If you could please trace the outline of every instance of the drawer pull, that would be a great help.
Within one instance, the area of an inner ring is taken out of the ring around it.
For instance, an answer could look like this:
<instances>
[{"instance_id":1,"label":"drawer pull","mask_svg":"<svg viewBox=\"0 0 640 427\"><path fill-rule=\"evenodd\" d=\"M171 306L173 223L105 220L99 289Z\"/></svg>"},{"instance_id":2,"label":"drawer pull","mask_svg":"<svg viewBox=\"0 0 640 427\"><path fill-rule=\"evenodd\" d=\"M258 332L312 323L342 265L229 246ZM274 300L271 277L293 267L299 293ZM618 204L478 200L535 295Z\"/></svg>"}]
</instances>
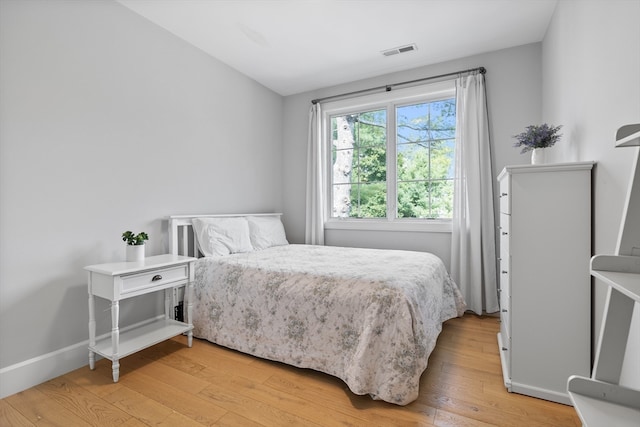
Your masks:
<instances>
[{"instance_id":1,"label":"drawer pull","mask_svg":"<svg viewBox=\"0 0 640 427\"><path fill-rule=\"evenodd\" d=\"M504 347L502 347L502 351L508 351L508 348Z\"/></svg>"},{"instance_id":2,"label":"drawer pull","mask_svg":"<svg viewBox=\"0 0 640 427\"><path fill-rule=\"evenodd\" d=\"M505 313L509 312L508 311L507 309L502 309L501 311Z\"/></svg>"},{"instance_id":3,"label":"drawer pull","mask_svg":"<svg viewBox=\"0 0 640 427\"><path fill-rule=\"evenodd\" d=\"M501 193L501 195L499 196L504 197L508 195L508 193L507 193Z\"/></svg>"},{"instance_id":4,"label":"drawer pull","mask_svg":"<svg viewBox=\"0 0 640 427\"><path fill-rule=\"evenodd\" d=\"M501 272L502 274L506 274L509 272L506 270L502 270Z\"/></svg>"},{"instance_id":5,"label":"drawer pull","mask_svg":"<svg viewBox=\"0 0 640 427\"><path fill-rule=\"evenodd\" d=\"M500 234L504 235L508 235L508 232L503 232Z\"/></svg>"},{"instance_id":6,"label":"drawer pull","mask_svg":"<svg viewBox=\"0 0 640 427\"><path fill-rule=\"evenodd\" d=\"M162 276L160 275L156 275L151 279L153 283L154 282L157 281L162 280Z\"/></svg>"}]
</instances>

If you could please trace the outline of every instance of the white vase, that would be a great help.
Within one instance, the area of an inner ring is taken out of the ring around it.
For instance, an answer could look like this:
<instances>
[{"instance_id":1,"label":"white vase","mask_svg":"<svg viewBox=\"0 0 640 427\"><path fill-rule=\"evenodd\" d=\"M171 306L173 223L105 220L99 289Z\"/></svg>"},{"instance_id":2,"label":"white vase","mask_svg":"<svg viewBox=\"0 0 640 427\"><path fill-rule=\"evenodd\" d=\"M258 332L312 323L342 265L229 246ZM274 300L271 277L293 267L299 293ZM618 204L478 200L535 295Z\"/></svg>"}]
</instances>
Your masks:
<instances>
[{"instance_id":1,"label":"white vase","mask_svg":"<svg viewBox=\"0 0 640 427\"><path fill-rule=\"evenodd\" d=\"M545 162L545 148L534 148L532 152L531 160L531 164L535 165L544 164Z\"/></svg>"},{"instance_id":2,"label":"white vase","mask_svg":"<svg viewBox=\"0 0 640 427\"><path fill-rule=\"evenodd\" d=\"M126 245L126 262L139 262L144 260L145 256L145 245L144 244L140 245Z\"/></svg>"}]
</instances>

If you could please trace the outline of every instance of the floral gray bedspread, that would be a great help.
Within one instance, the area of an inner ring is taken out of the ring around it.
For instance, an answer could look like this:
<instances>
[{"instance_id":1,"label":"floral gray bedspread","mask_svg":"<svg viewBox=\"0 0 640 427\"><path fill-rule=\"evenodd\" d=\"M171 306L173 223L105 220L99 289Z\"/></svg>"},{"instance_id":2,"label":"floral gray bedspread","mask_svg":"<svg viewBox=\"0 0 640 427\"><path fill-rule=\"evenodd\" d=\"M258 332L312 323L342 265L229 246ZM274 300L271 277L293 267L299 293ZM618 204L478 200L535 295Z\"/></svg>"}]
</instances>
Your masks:
<instances>
[{"instance_id":1,"label":"floral gray bedspread","mask_svg":"<svg viewBox=\"0 0 640 427\"><path fill-rule=\"evenodd\" d=\"M465 304L457 287L450 278L441 260L431 253L300 245L285 245L248 253L199 259L196 264L193 313L194 335L233 349L260 357L304 368L310 368L341 378L356 395L369 394L374 398L401 405L408 404L418 397L419 382L445 320L464 314Z\"/></svg>"}]
</instances>

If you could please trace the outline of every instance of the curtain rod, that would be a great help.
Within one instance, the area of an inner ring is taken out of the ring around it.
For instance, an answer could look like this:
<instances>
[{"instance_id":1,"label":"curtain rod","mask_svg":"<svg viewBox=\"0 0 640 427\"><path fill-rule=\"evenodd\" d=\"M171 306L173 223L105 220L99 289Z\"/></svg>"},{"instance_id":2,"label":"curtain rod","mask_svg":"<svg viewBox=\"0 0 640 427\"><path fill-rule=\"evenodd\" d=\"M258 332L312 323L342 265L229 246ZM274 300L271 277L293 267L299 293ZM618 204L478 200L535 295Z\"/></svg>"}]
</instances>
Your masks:
<instances>
[{"instance_id":1,"label":"curtain rod","mask_svg":"<svg viewBox=\"0 0 640 427\"><path fill-rule=\"evenodd\" d=\"M429 77L392 84L361 90L315 99L311 101L312 104L316 104L330 99L346 97L379 90L391 91L393 87L416 83L436 79L462 74L474 72L478 72L482 74L486 74L486 69L482 67L475 68L459 71Z\"/></svg>"}]
</instances>

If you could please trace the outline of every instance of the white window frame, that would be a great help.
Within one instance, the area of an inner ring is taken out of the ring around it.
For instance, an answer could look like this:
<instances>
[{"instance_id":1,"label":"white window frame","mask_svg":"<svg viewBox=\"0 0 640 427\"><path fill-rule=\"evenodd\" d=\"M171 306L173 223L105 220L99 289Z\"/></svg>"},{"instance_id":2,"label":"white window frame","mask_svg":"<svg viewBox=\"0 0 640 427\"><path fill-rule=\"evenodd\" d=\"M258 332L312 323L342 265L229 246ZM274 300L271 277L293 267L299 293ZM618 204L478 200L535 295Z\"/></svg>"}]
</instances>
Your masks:
<instances>
[{"instance_id":1,"label":"white window frame","mask_svg":"<svg viewBox=\"0 0 640 427\"><path fill-rule=\"evenodd\" d=\"M453 80L434 83L353 98L323 103L322 127L323 131L322 140L324 154L327 160L325 204L325 229L334 230L406 231L411 232L451 232L452 228L451 219L396 218L397 190L389 191L390 185L387 179L387 218L331 218L332 200L331 144L330 140L331 130L331 116L381 109L387 109L387 175L394 177L394 188L397 181L396 170L397 165L395 136L396 120L396 107L423 102L430 102L455 97L455 84Z\"/></svg>"}]
</instances>

